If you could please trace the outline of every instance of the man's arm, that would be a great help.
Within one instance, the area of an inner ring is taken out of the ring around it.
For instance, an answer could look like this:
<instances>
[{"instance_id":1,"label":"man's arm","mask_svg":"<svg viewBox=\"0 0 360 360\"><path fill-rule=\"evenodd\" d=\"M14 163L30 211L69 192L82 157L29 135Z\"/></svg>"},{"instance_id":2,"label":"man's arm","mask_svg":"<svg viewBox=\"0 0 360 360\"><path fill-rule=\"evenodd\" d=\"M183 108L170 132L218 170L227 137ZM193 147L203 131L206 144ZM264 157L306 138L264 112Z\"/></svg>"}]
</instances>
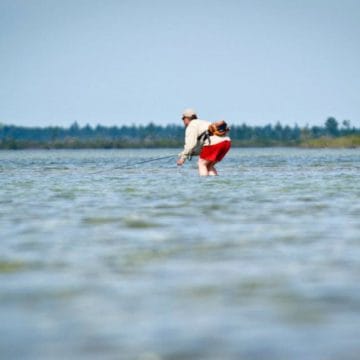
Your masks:
<instances>
[{"instance_id":1,"label":"man's arm","mask_svg":"<svg viewBox=\"0 0 360 360\"><path fill-rule=\"evenodd\" d=\"M193 124L191 122L186 129L185 134L185 141L184 150L179 154L178 165L182 165L185 161L187 157L191 155L197 144L197 134L196 127L191 125Z\"/></svg>"}]
</instances>

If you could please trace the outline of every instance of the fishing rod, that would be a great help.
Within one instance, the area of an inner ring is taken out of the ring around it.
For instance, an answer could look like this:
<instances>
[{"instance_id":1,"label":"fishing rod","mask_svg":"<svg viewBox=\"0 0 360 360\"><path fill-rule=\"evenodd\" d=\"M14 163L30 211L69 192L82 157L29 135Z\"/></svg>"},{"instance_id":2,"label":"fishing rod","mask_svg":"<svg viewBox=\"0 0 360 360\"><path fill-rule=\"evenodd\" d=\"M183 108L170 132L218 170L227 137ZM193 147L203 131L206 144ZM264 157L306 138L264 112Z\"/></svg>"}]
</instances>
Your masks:
<instances>
[{"instance_id":1,"label":"fishing rod","mask_svg":"<svg viewBox=\"0 0 360 360\"><path fill-rule=\"evenodd\" d=\"M124 169L128 169L138 165L161 160L173 158L176 155L169 155L167 156L152 158L148 159L133 163L115 167L111 169L105 169L94 172L91 174L95 174L112 170Z\"/></svg>"}]
</instances>

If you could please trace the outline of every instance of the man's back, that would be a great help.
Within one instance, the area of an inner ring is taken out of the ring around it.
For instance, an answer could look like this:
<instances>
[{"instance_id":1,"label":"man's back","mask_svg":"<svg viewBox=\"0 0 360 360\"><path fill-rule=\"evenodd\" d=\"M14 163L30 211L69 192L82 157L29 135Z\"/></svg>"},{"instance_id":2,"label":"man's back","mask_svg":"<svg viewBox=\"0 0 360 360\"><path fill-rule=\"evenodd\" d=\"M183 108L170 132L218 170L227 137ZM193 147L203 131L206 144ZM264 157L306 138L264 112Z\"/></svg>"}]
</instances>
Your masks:
<instances>
[{"instance_id":1,"label":"man's back","mask_svg":"<svg viewBox=\"0 0 360 360\"><path fill-rule=\"evenodd\" d=\"M202 144L198 139L201 134L208 130L208 128L211 123L207 121L198 119L193 119L186 128L185 135L185 143L184 150L181 152L180 157L185 158L195 154L199 154Z\"/></svg>"}]
</instances>

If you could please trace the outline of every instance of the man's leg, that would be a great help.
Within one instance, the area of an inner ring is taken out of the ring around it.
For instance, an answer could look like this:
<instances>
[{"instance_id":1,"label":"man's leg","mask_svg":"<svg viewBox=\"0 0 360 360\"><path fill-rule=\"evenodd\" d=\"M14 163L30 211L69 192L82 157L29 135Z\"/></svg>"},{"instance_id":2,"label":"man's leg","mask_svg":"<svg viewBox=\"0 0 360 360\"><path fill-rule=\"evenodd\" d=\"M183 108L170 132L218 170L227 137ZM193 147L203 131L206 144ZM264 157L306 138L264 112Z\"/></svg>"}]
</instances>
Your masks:
<instances>
[{"instance_id":1,"label":"man's leg","mask_svg":"<svg viewBox=\"0 0 360 360\"><path fill-rule=\"evenodd\" d=\"M208 175L214 176L218 175L216 168L214 167L216 163L217 162L210 162L207 167L208 171Z\"/></svg>"},{"instance_id":2,"label":"man's leg","mask_svg":"<svg viewBox=\"0 0 360 360\"><path fill-rule=\"evenodd\" d=\"M208 161L204 159L199 158L198 163L198 167L199 175L202 176L208 176L209 174L208 167L209 161Z\"/></svg>"}]
</instances>

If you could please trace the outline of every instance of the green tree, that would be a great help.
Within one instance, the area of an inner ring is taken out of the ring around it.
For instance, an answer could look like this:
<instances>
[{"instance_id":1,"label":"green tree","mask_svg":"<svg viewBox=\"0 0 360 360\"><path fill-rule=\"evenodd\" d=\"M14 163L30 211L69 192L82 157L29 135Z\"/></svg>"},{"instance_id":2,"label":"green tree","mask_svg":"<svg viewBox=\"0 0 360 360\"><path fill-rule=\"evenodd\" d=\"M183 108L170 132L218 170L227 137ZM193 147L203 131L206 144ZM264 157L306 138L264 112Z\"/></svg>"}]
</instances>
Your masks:
<instances>
[{"instance_id":1,"label":"green tree","mask_svg":"<svg viewBox=\"0 0 360 360\"><path fill-rule=\"evenodd\" d=\"M349 129L351 124L350 121L351 120L343 120L342 124L344 128L348 130Z\"/></svg>"},{"instance_id":2,"label":"green tree","mask_svg":"<svg viewBox=\"0 0 360 360\"><path fill-rule=\"evenodd\" d=\"M339 132L338 125L338 124L337 120L333 117L329 117L326 121L325 123L325 127L328 134L332 136L337 136Z\"/></svg>"}]
</instances>

